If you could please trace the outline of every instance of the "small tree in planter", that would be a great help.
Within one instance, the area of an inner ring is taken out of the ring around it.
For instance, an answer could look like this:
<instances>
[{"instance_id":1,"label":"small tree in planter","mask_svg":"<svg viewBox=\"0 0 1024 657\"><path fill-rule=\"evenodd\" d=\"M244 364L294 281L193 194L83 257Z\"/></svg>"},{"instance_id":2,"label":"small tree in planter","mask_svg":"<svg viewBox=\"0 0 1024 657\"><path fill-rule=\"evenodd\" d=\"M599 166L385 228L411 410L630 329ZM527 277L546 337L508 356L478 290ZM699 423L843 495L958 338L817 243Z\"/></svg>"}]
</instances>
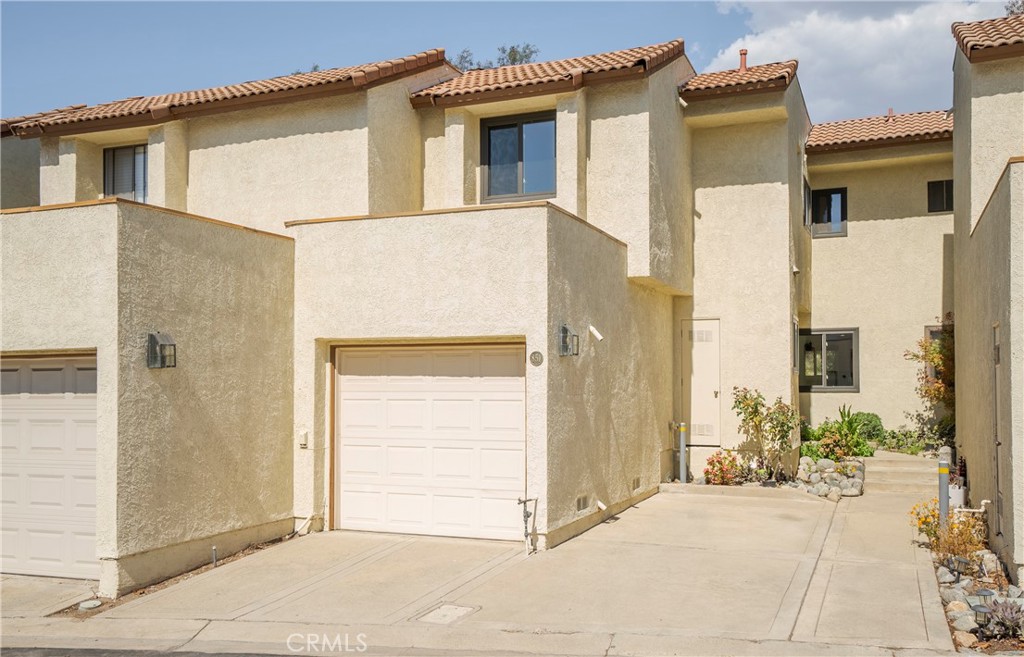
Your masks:
<instances>
[{"instance_id":1,"label":"small tree in planter","mask_svg":"<svg viewBox=\"0 0 1024 657\"><path fill-rule=\"evenodd\" d=\"M801 425L799 413L779 397L769 406L761 392L739 387L733 389L733 408L740 419L740 430L758 449L760 462L767 472L769 478L778 481L783 472L782 457L790 447L791 434Z\"/></svg>"}]
</instances>

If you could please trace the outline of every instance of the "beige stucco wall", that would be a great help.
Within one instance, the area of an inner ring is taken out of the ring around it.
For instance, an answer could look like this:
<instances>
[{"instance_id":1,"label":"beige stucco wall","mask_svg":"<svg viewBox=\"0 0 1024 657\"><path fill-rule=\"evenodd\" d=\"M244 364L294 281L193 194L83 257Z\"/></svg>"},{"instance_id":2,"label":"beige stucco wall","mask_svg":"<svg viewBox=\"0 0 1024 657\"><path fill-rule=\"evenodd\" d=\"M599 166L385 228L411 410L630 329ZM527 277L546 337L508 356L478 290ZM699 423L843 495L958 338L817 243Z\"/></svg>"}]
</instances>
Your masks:
<instances>
[{"instance_id":1,"label":"beige stucco wall","mask_svg":"<svg viewBox=\"0 0 1024 657\"><path fill-rule=\"evenodd\" d=\"M581 223L556 216L548 223L548 402L548 520L549 543L555 543L607 517L596 507L599 500L610 508L655 489L666 473L662 472L662 454L672 437L667 425L672 420L672 297L626 279L626 247ZM580 355L559 358L554 338L563 322L579 335ZM590 505L577 512L576 499L588 495ZM604 338L599 342L588 330L592 324Z\"/></svg>"},{"instance_id":2,"label":"beige stucco wall","mask_svg":"<svg viewBox=\"0 0 1024 657\"><path fill-rule=\"evenodd\" d=\"M119 431L117 557L123 561L135 554L205 538L210 542L192 564L165 564L164 576L207 561L218 534L283 521L290 531L292 512L292 366L293 242L289 239L203 221L136 204L119 204L118 347L120 358L118 410ZM177 368L148 369L145 358L147 334L153 330L171 334L177 345ZM120 564L118 578L139 585L149 578L134 572L130 565Z\"/></svg>"},{"instance_id":3,"label":"beige stucco wall","mask_svg":"<svg viewBox=\"0 0 1024 657\"><path fill-rule=\"evenodd\" d=\"M100 199L103 189L103 148L92 141L73 137L49 137L45 136L40 138L40 184L39 201L41 205L47 205Z\"/></svg>"},{"instance_id":4,"label":"beige stucco wall","mask_svg":"<svg viewBox=\"0 0 1024 657\"><path fill-rule=\"evenodd\" d=\"M111 596L207 562L214 543L223 557L251 542L285 534L292 526L291 410L293 246L288 238L265 235L131 203L119 202L5 215L0 220L2 240L3 353L95 350L97 355L97 554L101 561L100 593ZM170 332L177 344L178 367L151 371L146 364L146 338L150 331Z\"/></svg>"},{"instance_id":5,"label":"beige stucco wall","mask_svg":"<svg viewBox=\"0 0 1024 657\"><path fill-rule=\"evenodd\" d=\"M188 167L189 158L188 147L188 123L184 121L173 121L156 127L149 132L147 142L147 188L146 203L175 210L185 211L187 207Z\"/></svg>"},{"instance_id":6,"label":"beige stucco wall","mask_svg":"<svg viewBox=\"0 0 1024 657\"><path fill-rule=\"evenodd\" d=\"M21 139L13 136L0 139L0 209L38 206L40 188L39 181L40 147L39 139Z\"/></svg>"},{"instance_id":7,"label":"beige stucco wall","mask_svg":"<svg viewBox=\"0 0 1024 657\"><path fill-rule=\"evenodd\" d=\"M984 499L996 502L998 492L1002 495L1001 535L992 536L993 544L1005 561L1011 565L1018 582L1024 575L1024 441L1024 162L1010 165L997 185L972 234L957 244L957 284L974 293L957 295L957 446L967 461L971 503L976 506ZM995 325L999 333L1000 361L998 369L994 367L993 354ZM997 519L990 514L990 526L995 526ZM996 448L996 435L1003 445Z\"/></svg>"},{"instance_id":8,"label":"beige stucco wall","mask_svg":"<svg viewBox=\"0 0 1024 657\"><path fill-rule=\"evenodd\" d=\"M810 181L812 189L847 187L848 236L813 239L813 294L811 327L815 329L859 328L859 392L809 392L804 411L814 425L828 417L837 418L839 406L850 405L854 410L878 413L887 429L914 424L908 414L922 410L922 403L916 393L918 365L904 358L905 351L914 350L928 327L940 324L944 313L953 309L953 213L927 213L927 182L952 179L953 169L949 144L943 150L919 149L929 155L886 159L883 148L858 152L846 158L845 164L815 167L816 157L810 158Z\"/></svg>"},{"instance_id":9,"label":"beige stucco wall","mask_svg":"<svg viewBox=\"0 0 1024 657\"><path fill-rule=\"evenodd\" d=\"M780 396L792 404L791 308L792 292L790 202L788 149L792 147L788 122L774 120L697 128L693 132L694 251L693 296L677 301L677 319L720 319L721 446L732 449L741 443L736 415L730 410L733 386L757 388L770 400ZM690 471L699 474L710 450L694 450ZM690 372L684 372L680 378L688 379Z\"/></svg>"},{"instance_id":10,"label":"beige stucco wall","mask_svg":"<svg viewBox=\"0 0 1024 657\"><path fill-rule=\"evenodd\" d=\"M337 97L286 104L197 118L189 122L188 211L272 231L281 231L283 222L288 220L367 213L369 208L368 185L369 166L366 95L357 93Z\"/></svg>"},{"instance_id":11,"label":"beige stucco wall","mask_svg":"<svg viewBox=\"0 0 1024 657\"><path fill-rule=\"evenodd\" d=\"M329 482L326 455L328 451L329 344L347 341L433 341L513 339L525 342L527 351L541 350L546 360L542 367L527 367L527 487L531 496L546 490L547 392L546 371L553 339L547 327L547 206L512 209L488 209L467 213L444 213L297 226L290 230L296 241L295 352L295 516L323 516ZM546 508L539 506L536 519L542 528L546 518ZM308 450L300 447L298 437L308 433Z\"/></svg>"},{"instance_id":12,"label":"beige stucco wall","mask_svg":"<svg viewBox=\"0 0 1024 657\"><path fill-rule=\"evenodd\" d=\"M117 297L118 275L117 267L118 213L116 204L105 204L71 209L7 214L0 217L0 297L2 301L0 351L4 356L16 352L65 352L69 350L95 350L97 359L97 404L96 479L97 555L102 560L117 556L116 532L117 488L119 366Z\"/></svg>"}]
</instances>

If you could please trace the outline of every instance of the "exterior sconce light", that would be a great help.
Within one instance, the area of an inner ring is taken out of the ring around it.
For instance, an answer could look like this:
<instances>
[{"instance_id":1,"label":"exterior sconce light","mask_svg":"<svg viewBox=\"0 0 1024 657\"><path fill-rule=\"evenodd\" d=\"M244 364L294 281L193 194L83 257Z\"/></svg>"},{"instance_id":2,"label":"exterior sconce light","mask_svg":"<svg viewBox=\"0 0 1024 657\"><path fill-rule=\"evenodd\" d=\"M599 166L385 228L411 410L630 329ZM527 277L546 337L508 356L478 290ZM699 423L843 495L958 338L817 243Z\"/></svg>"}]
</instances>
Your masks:
<instances>
[{"instance_id":1,"label":"exterior sconce light","mask_svg":"<svg viewBox=\"0 0 1024 657\"><path fill-rule=\"evenodd\" d=\"M972 610L975 615L975 620L978 625L983 626L987 624L989 615L991 611L989 607L981 604L972 606Z\"/></svg>"},{"instance_id":2,"label":"exterior sconce light","mask_svg":"<svg viewBox=\"0 0 1024 657\"><path fill-rule=\"evenodd\" d=\"M575 356L579 355L579 336L573 333L567 325L562 325L559 331L559 356Z\"/></svg>"},{"instance_id":3,"label":"exterior sconce light","mask_svg":"<svg viewBox=\"0 0 1024 657\"><path fill-rule=\"evenodd\" d=\"M148 368L172 368L176 367L176 345L172 337L167 334L157 332L148 334L147 359Z\"/></svg>"}]
</instances>

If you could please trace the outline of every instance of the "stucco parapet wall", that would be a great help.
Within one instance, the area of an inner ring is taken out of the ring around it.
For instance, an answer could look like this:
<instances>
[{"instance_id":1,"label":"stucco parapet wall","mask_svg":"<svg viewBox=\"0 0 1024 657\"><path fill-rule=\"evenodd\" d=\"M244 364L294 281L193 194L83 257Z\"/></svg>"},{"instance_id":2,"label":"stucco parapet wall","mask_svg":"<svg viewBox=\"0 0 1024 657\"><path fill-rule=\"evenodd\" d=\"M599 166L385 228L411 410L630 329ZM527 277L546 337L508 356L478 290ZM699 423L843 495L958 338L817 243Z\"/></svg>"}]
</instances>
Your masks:
<instances>
[{"instance_id":1,"label":"stucco parapet wall","mask_svg":"<svg viewBox=\"0 0 1024 657\"><path fill-rule=\"evenodd\" d=\"M6 209L0 210L0 215L15 215L33 213L58 211L103 205L133 206L146 208L160 213L208 223L225 227L268 236L285 240L293 241L292 237L284 235L207 217L124 199L116 198L109 198L58 204Z\"/></svg>"},{"instance_id":2,"label":"stucco parapet wall","mask_svg":"<svg viewBox=\"0 0 1024 657\"><path fill-rule=\"evenodd\" d=\"M807 168L811 172L850 170L945 161L951 162L953 157L953 144L951 138L912 143L896 143L878 144L863 148L807 153Z\"/></svg>"},{"instance_id":3,"label":"stucco parapet wall","mask_svg":"<svg viewBox=\"0 0 1024 657\"><path fill-rule=\"evenodd\" d=\"M1011 178L1019 171L1024 169L1024 156L1018 156L1009 158L994 187L977 221L972 228L971 233L973 235L975 231L982 223L992 202L1001 192L1004 185L1012 185ZM1018 190L1011 189L1011 193L1016 192L1024 192L1024 189Z\"/></svg>"},{"instance_id":4,"label":"stucco parapet wall","mask_svg":"<svg viewBox=\"0 0 1024 657\"><path fill-rule=\"evenodd\" d=\"M684 118L686 124L693 128L703 128L744 123L753 123L784 120L789 117L786 102L786 93L790 87L780 88L771 88L759 93L714 96L690 103L690 99L682 98L681 101L685 103Z\"/></svg>"},{"instance_id":5,"label":"stucco parapet wall","mask_svg":"<svg viewBox=\"0 0 1024 657\"><path fill-rule=\"evenodd\" d=\"M581 218L548 201L530 201L519 203L493 204L465 207L460 207L401 213L365 215L299 220L285 222L285 226L289 228L342 222L378 220L401 218L423 218L455 214L478 214L484 219L494 218L495 214L503 214L507 211L535 208L545 208L553 211L569 219L579 222L597 233L622 246L627 247L626 243L613 236Z\"/></svg>"}]
</instances>

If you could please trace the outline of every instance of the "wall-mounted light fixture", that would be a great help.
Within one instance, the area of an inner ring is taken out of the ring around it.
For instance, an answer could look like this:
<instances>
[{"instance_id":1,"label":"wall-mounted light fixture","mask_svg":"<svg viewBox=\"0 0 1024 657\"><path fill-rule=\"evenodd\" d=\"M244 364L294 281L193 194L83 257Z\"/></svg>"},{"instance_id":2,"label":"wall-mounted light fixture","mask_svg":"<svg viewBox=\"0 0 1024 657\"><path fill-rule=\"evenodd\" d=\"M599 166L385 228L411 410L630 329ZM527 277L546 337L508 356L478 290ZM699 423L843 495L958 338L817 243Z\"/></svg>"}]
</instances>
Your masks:
<instances>
[{"instance_id":1,"label":"wall-mounted light fixture","mask_svg":"<svg viewBox=\"0 0 1024 657\"><path fill-rule=\"evenodd\" d=\"M562 325L559 331L559 356L575 356L579 355L579 336L573 332L567 325Z\"/></svg>"},{"instance_id":2,"label":"wall-mounted light fixture","mask_svg":"<svg viewBox=\"0 0 1024 657\"><path fill-rule=\"evenodd\" d=\"M148 334L147 359L148 368L172 368L176 367L176 345L172 337L168 334L157 332Z\"/></svg>"}]
</instances>

